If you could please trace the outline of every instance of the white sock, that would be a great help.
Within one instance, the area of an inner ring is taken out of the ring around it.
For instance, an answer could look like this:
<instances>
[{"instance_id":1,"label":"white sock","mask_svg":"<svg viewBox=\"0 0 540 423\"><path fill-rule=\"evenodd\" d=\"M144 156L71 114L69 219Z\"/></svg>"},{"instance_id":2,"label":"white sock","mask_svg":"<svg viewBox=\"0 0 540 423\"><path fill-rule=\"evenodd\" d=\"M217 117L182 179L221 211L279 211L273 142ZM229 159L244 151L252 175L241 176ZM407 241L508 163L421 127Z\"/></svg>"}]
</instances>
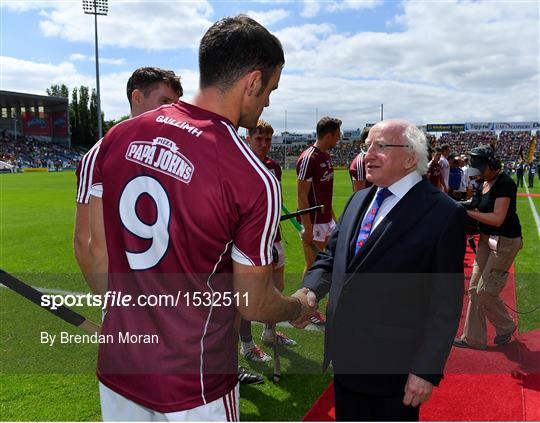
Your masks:
<instances>
[{"instance_id":1,"label":"white sock","mask_svg":"<svg viewBox=\"0 0 540 423\"><path fill-rule=\"evenodd\" d=\"M274 334L274 326L272 325L265 325L264 331L263 332L262 337L268 339L273 338Z\"/></svg>"},{"instance_id":2,"label":"white sock","mask_svg":"<svg viewBox=\"0 0 540 423\"><path fill-rule=\"evenodd\" d=\"M255 347L255 344L253 340L246 342L242 341L242 345L241 350L242 348L242 353L246 353L247 352Z\"/></svg>"}]
</instances>

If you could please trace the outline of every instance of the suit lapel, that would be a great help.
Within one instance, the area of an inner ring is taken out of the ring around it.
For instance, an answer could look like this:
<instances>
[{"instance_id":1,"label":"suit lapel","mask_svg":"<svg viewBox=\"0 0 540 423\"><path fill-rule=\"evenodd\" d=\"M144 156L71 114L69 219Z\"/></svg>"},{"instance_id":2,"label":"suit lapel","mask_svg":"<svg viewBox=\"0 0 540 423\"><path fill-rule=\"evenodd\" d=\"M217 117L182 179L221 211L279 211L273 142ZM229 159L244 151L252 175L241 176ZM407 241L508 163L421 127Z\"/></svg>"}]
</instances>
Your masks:
<instances>
[{"instance_id":1,"label":"suit lapel","mask_svg":"<svg viewBox=\"0 0 540 423\"><path fill-rule=\"evenodd\" d=\"M435 201L429 189L426 189L426 181L422 180L413 187L407 193L392 209L376 228L368 238L364 247L359 254L353 256L349 262L348 273L353 273L357 272L368 263L370 259L394 243L399 241L400 237L421 219L424 215L433 205ZM414 209L414 213L409 212Z\"/></svg>"},{"instance_id":2,"label":"suit lapel","mask_svg":"<svg viewBox=\"0 0 540 423\"><path fill-rule=\"evenodd\" d=\"M343 251L347 254L338 254L336 257L336 261L334 264L334 274L344 274L350 259L354 253L354 251L350 252L350 239L356 237L357 229L356 229L360 222L362 215L362 210L365 209L370 202L376 190L376 186L370 189L362 190L354 194L343 214L340 225L340 234L337 242L336 251Z\"/></svg>"}]
</instances>

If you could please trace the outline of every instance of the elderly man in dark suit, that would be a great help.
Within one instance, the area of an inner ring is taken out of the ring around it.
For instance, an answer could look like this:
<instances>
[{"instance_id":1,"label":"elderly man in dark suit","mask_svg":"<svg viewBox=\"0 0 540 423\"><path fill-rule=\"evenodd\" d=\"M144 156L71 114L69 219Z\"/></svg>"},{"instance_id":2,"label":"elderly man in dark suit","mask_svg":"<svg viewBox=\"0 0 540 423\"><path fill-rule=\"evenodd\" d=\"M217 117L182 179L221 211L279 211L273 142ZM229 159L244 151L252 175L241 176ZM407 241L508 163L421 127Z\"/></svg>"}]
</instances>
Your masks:
<instances>
[{"instance_id":1,"label":"elderly man in dark suit","mask_svg":"<svg viewBox=\"0 0 540 423\"><path fill-rule=\"evenodd\" d=\"M329 293L325 342L324 369L332 361L334 373L336 420L377 421L413 421L419 419L419 405L429 398L433 386L439 383L459 323L464 285L463 264L465 249L465 210L422 177L427 171L427 147L425 135L415 126L404 121L393 120L381 122L372 127L367 140L365 157L367 178L374 186L355 193L349 200L325 251L320 253L302 281L309 300L313 304Z\"/></svg>"}]
</instances>

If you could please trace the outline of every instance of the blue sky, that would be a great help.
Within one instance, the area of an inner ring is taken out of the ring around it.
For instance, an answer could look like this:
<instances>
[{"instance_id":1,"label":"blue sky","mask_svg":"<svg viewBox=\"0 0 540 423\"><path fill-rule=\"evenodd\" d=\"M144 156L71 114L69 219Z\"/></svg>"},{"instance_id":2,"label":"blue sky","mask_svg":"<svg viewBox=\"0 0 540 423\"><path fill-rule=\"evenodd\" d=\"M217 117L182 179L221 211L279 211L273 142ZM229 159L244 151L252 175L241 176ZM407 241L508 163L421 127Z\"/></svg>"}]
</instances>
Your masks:
<instances>
[{"instance_id":1,"label":"blue sky","mask_svg":"<svg viewBox=\"0 0 540 423\"><path fill-rule=\"evenodd\" d=\"M537 1L490 2L486 1L323 1L142 1L109 0L109 16L98 18L99 29L102 106L108 120L128 113L125 84L132 71L140 66L156 66L173 70L181 75L187 101L197 89L197 48L200 38L211 24L223 16L246 13L262 23L281 40L285 50L286 63L279 88L271 97L271 106L262 114L279 132L285 128L285 112L288 130L312 131L317 117L329 115L341 118L347 130L378 120L380 103L384 103L385 118L406 118L418 124L435 123L499 121L536 121L540 119L539 5ZM70 89L79 85L95 86L93 17L82 13L82 1L0 1L1 21L1 89L42 94L51 83L65 83Z\"/></svg>"}]
</instances>

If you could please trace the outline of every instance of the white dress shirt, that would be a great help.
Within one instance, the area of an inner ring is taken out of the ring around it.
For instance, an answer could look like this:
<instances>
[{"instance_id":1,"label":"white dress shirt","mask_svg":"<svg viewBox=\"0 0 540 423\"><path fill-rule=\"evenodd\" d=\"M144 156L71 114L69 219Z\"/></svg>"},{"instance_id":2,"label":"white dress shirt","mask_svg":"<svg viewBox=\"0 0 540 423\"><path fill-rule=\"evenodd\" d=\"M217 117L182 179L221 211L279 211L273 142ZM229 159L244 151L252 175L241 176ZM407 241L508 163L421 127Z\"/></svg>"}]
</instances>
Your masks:
<instances>
[{"instance_id":1,"label":"white dress shirt","mask_svg":"<svg viewBox=\"0 0 540 423\"><path fill-rule=\"evenodd\" d=\"M373 232L380 223L402 198L406 195L409 190L422 180L422 178L415 170L388 187L388 189L392 194L384 200L379 209L375 218L371 232ZM378 187L377 192L369 206L366 210L369 210L373 207L377 193L384 188Z\"/></svg>"}]
</instances>

